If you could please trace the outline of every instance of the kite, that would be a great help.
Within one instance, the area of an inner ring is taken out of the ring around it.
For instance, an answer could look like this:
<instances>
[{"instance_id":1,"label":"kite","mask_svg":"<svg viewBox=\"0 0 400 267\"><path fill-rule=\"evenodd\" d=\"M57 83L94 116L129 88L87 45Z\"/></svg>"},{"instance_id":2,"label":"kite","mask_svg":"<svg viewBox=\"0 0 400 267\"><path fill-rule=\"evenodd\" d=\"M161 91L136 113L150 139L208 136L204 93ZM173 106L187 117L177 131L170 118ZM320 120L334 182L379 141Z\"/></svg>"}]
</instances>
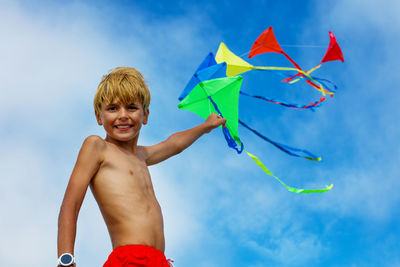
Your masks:
<instances>
[{"instance_id":1,"label":"kite","mask_svg":"<svg viewBox=\"0 0 400 267\"><path fill-rule=\"evenodd\" d=\"M307 75L321 67L322 63L338 60L344 62L344 58L341 50L337 42L335 37L331 31L329 31L330 41L328 48L325 55L317 66L309 70L310 71L303 72L299 65L286 53L283 50L280 46L275 37L272 27L269 27L257 38L252 47L249 53L248 57L251 58L257 55L264 53L270 53L270 52L283 54L294 66L296 68L301 71L297 74L282 81L287 82L293 83L298 81L300 79L293 80L293 78L301 75L310 78L310 80L306 80L307 83L324 93L327 93L333 96L333 93L328 91L323 90L323 87L319 87L314 83L312 78ZM320 82L319 85L323 85L322 79L315 79ZM335 88L331 91L335 91L336 87Z\"/></svg>"},{"instance_id":2,"label":"kite","mask_svg":"<svg viewBox=\"0 0 400 267\"><path fill-rule=\"evenodd\" d=\"M271 103L277 104L289 108L314 110L322 105L326 98L321 96L319 100L305 105L301 104L296 104L247 93L241 90L243 78L240 74L253 70L287 72L295 72L282 81L291 84L303 80L323 94L335 95L336 86L328 80L312 77L310 74L321 66L325 62L337 60L344 61L343 55L334 35L329 31L330 42L325 55L317 66L307 71L302 70L299 65L284 52L274 36L272 27L268 27L255 41L248 55L250 59L258 54L271 52L283 54L295 67L276 67L254 66L230 51L225 44L221 43L216 55L210 52L198 67L179 97L180 102L178 108L190 111L205 119L212 113L216 113L226 119L225 127L221 127L228 146L240 154L244 151L264 172L278 180L289 191L296 193L321 193L331 190L333 184L321 189L298 189L287 185L270 171L257 157L246 150L238 132L239 124L252 132L257 136L289 155L319 162L321 158L306 150L293 147L274 141L255 130L239 119L239 96L251 97Z\"/></svg>"}]
</instances>

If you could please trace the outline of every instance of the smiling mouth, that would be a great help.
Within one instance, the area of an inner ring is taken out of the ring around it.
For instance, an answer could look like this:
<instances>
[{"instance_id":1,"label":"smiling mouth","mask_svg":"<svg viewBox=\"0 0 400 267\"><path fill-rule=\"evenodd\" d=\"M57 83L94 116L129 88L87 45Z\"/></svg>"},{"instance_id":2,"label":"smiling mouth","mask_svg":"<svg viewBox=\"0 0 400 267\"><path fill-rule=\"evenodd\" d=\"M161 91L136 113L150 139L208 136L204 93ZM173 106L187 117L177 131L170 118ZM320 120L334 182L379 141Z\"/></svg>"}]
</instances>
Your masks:
<instances>
[{"instance_id":1,"label":"smiling mouth","mask_svg":"<svg viewBox=\"0 0 400 267\"><path fill-rule=\"evenodd\" d=\"M118 125L114 126L114 127L121 130L125 130L129 129L133 127L133 125Z\"/></svg>"}]
</instances>

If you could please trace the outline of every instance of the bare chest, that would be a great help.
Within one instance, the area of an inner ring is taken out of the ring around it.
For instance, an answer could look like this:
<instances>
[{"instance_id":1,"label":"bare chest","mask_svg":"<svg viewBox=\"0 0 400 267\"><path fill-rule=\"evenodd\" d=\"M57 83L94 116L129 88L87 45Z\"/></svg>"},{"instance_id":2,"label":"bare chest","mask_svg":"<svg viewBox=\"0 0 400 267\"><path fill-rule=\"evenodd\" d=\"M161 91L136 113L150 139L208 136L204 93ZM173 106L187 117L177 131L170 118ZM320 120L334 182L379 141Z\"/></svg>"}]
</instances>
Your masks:
<instances>
[{"instance_id":1,"label":"bare chest","mask_svg":"<svg viewBox=\"0 0 400 267\"><path fill-rule=\"evenodd\" d=\"M114 196L118 195L143 196L150 195L154 196L154 191L149 172L146 163L135 155L130 155L123 152L111 149L107 151L105 159L91 183L92 190L103 195L109 195Z\"/></svg>"}]
</instances>

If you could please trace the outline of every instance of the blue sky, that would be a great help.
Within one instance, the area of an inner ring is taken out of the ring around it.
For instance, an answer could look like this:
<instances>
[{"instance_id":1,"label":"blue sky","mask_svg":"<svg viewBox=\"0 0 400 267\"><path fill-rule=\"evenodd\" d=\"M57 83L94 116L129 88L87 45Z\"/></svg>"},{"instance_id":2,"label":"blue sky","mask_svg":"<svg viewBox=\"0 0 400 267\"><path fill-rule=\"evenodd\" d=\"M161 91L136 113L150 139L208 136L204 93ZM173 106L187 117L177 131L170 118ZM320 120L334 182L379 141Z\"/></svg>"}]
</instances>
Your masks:
<instances>
[{"instance_id":1,"label":"blue sky","mask_svg":"<svg viewBox=\"0 0 400 267\"><path fill-rule=\"evenodd\" d=\"M320 195L299 195L288 192L277 181L266 175L245 155L238 155L227 147L219 130L204 136L185 152L150 169L155 189L164 213L167 256L175 259L176 266L400 266L400 198L399 143L400 95L397 84L399 55L400 3L394 0L380 1L202 1L109 1L22 1L0 0L1 33L0 54L0 124L0 165L1 169L0 206L4 218L0 221L0 266L51 266L56 260L57 216L65 188L81 144L86 136L93 134L104 136L103 130L96 125L91 101L102 75L117 66L132 66L142 71L152 92L149 123L141 133L140 144L149 145L161 141L173 133L199 124L203 120L192 113L177 109L177 98L198 65L208 52L215 52L220 42L225 42L232 51L240 55L248 51L258 35L271 25L279 42L288 45L313 45L322 47L284 47L285 51L306 69L315 66L324 54L329 41L328 30L333 31L344 53L345 63L333 62L325 64L316 74L334 81L339 87L338 93L316 112L289 110L276 105L240 98L239 111L242 119L272 139L290 145L305 148L323 157L323 162L312 162L288 156L240 127L239 132L249 151L259 156L271 171L290 185L303 188L321 187L333 183L334 187L330 192ZM79 216L76 255L79 266L101 266L112 249L106 228L92 195L89 190ZM245 74L243 88L248 92L303 103L319 97L318 92L305 85L288 86L280 82L280 78L267 73L255 72ZM250 62L261 65L290 66L281 55L261 55Z\"/></svg>"}]
</instances>

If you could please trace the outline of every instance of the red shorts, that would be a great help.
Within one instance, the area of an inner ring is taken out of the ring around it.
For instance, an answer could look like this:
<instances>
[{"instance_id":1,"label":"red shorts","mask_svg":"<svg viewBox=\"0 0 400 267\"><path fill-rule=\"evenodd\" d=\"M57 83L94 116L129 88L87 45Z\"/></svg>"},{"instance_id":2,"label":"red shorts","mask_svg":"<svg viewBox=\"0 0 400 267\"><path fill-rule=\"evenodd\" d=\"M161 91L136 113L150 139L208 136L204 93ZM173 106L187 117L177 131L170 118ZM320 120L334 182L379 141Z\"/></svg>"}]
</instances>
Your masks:
<instances>
[{"instance_id":1,"label":"red shorts","mask_svg":"<svg viewBox=\"0 0 400 267\"><path fill-rule=\"evenodd\" d=\"M170 266L164 254L160 251L150 246L144 245L126 245L115 248L109 256L103 267L170 267Z\"/></svg>"}]
</instances>

